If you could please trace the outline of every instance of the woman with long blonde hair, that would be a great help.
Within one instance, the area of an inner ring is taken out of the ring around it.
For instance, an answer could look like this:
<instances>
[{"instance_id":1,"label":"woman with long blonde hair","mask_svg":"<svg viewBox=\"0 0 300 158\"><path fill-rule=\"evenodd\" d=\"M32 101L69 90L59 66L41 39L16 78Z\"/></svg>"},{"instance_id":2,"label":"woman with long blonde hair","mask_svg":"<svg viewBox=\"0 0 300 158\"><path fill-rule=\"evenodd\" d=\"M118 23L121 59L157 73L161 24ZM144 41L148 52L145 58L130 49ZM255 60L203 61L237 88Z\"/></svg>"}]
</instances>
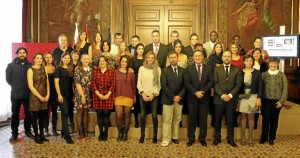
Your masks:
<instances>
[{"instance_id":1,"label":"woman with long blonde hair","mask_svg":"<svg viewBox=\"0 0 300 158\"><path fill-rule=\"evenodd\" d=\"M140 143L144 143L145 133L145 128L146 110L149 105L151 108L152 119L153 125L153 143L157 143L158 124L157 111L158 101L158 97L160 93L161 86L160 82L161 70L157 61L155 53L153 51L149 51L145 56L145 60L143 64L144 65L140 67L138 75L137 89L138 89L140 96L140 101L141 113L140 120L141 132L141 136L139 142Z\"/></svg>"}]
</instances>

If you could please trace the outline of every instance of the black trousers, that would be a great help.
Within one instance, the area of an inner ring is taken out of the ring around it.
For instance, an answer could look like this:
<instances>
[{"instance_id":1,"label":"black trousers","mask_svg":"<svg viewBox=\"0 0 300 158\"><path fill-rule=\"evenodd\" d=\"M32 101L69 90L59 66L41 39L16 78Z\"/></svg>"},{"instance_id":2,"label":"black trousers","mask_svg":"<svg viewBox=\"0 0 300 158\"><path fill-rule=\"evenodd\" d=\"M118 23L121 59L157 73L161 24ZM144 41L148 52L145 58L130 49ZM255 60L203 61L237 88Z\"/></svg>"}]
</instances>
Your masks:
<instances>
[{"instance_id":1,"label":"black trousers","mask_svg":"<svg viewBox=\"0 0 300 158\"><path fill-rule=\"evenodd\" d=\"M22 103L23 105L23 107L25 115L24 124L24 128L26 132L30 132L31 130L31 121L32 121L29 109L29 98L20 98L22 99L11 98L12 105L11 112L12 110L11 122L11 126L12 134L17 135L18 135L19 118L20 108Z\"/></svg>"},{"instance_id":2,"label":"black trousers","mask_svg":"<svg viewBox=\"0 0 300 158\"><path fill-rule=\"evenodd\" d=\"M237 103L233 102L223 102L223 104L215 104L215 133L214 137L216 140L220 140L221 138L221 124L224 112L225 112L226 115L225 116L227 124L227 140L234 140L234 114L236 110L236 107Z\"/></svg>"},{"instance_id":3,"label":"black trousers","mask_svg":"<svg viewBox=\"0 0 300 158\"><path fill-rule=\"evenodd\" d=\"M262 131L261 140L265 141L269 139L271 140L275 140L276 138L276 132L277 132L279 116L281 108L276 108L276 104L278 101L279 100L265 99L267 100L263 100L263 103L261 108L262 116Z\"/></svg>"},{"instance_id":4,"label":"black trousers","mask_svg":"<svg viewBox=\"0 0 300 158\"><path fill-rule=\"evenodd\" d=\"M45 110L33 111L31 111L32 117L32 125L34 132L35 136L42 135L43 135L44 125L46 118L47 120L48 115L48 111L46 108Z\"/></svg>"},{"instance_id":5,"label":"black trousers","mask_svg":"<svg viewBox=\"0 0 300 158\"><path fill-rule=\"evenodd\" d=\"M197 121L199 121L200 131L199 140L205 140L207 135L207 118L209 107L209 103L200 103L196 104L188 104L189 111L188 120L188 138L191 140L195 140L195 134L197 123Z\"/></svg>"},{"instance_id":6,"label":"black trousers","mask_svg":"<svg viewBox=\"0 0 300 158\"><path fill-rule=\"evenodd\" d=\"M64 97L63 98L63 103L59 103L58 101L58 104L61 110L61 114L62 128L62 135L65 136L69 136L70 134L69 128L68 127L69 111L71 104L69 103L71 99L71 103L72 101L72 99Z\"/></svg>"},{"instance_id":7,"label":"black trousers","mask_svg":"<svg viewBox=\"0 0 300 158\"><path fill-rule=\"evenodd\" d=\"M49 104L47 111L47 117L45 121L45 128L48 128L49 124L49 119L48 114L51 107L52 117L51 116L52 120L51 118L52 125L52 129L55 130L56 130L57 120L57 109L58 105L57 100L57 96L53 97L51 97L51 94L48 102Z\"/></svg>"}]
</instances>

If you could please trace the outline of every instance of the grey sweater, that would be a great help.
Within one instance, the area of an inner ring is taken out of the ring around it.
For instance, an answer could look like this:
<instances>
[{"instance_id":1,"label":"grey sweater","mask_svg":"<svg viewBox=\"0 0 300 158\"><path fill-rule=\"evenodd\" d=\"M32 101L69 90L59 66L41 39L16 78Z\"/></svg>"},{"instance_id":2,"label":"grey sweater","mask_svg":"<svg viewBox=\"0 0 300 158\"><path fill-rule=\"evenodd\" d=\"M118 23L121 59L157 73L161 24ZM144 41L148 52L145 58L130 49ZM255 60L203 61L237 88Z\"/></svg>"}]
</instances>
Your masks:
<instances>
[{"instance_id":1,"label":"grey sweater","mask_svg":"<svg viewBox=\"0 0 300 158\"><path fill-rule=\"evenodd\" d=\"M279 101L282 105L287 100L288 92L288 86L287 79L284 73L283 72L279 72L275 75L271 75L267 70L266 72L262 73L262 77L264 85L263 98L264 99L272 99L279 100Z\"/></svg>"}]
</instances>

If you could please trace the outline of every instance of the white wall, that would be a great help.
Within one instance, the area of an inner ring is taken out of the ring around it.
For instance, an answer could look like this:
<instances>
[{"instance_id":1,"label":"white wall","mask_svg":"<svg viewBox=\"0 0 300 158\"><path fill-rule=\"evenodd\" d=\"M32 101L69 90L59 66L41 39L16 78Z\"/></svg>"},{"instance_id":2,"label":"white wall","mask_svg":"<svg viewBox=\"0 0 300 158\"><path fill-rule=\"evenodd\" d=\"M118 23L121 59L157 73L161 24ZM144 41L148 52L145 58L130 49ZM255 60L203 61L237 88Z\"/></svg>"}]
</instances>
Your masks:
<instances>
[{"instance_id":1,"label":"white wall","mask_svg":"<svg viewBox=\"0 0 300 158\"><path fill-rule=\"evenodd\" d=\"M0 44L1 42L0 51L1 54L0 59L0 93L1 91L0 100L0 121L3 121L10 117L11 113L10 90L11 92L10 86L7 84L5 76L5 71L8 63L12 61L12 43L17 42L21 42L22 38L22 0L10 0L8 1L4 1L6 2L1 5L0 6L0 17L1 21L0 28Z\"/></svg>"}]
</instances>

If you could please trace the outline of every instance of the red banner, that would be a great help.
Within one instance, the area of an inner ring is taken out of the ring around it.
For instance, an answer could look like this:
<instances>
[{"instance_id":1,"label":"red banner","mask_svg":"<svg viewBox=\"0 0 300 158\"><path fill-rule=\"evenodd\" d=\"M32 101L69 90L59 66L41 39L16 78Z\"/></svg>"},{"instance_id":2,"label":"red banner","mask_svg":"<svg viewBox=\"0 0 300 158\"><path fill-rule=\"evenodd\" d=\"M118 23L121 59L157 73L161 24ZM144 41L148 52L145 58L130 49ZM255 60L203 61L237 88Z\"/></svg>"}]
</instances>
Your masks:
<instances>
[{"instance_id":1,"label":"red banner","mask_svg":"<svg viewBox=\"0 0 300 158\"><path fill-rule=\"evenodd\" d=\"M12 58L13 60L16 56L16 50L20 47L25 47L27 49L28 53L27 59L31 62L33 62L33 57L36 52L40 52L44 54L44 53L48 52L52 52L54 49L54 48L58 47L58 43L29 43L25 42L23 43L12 43Z\"/></svg>"}]
</instances>

